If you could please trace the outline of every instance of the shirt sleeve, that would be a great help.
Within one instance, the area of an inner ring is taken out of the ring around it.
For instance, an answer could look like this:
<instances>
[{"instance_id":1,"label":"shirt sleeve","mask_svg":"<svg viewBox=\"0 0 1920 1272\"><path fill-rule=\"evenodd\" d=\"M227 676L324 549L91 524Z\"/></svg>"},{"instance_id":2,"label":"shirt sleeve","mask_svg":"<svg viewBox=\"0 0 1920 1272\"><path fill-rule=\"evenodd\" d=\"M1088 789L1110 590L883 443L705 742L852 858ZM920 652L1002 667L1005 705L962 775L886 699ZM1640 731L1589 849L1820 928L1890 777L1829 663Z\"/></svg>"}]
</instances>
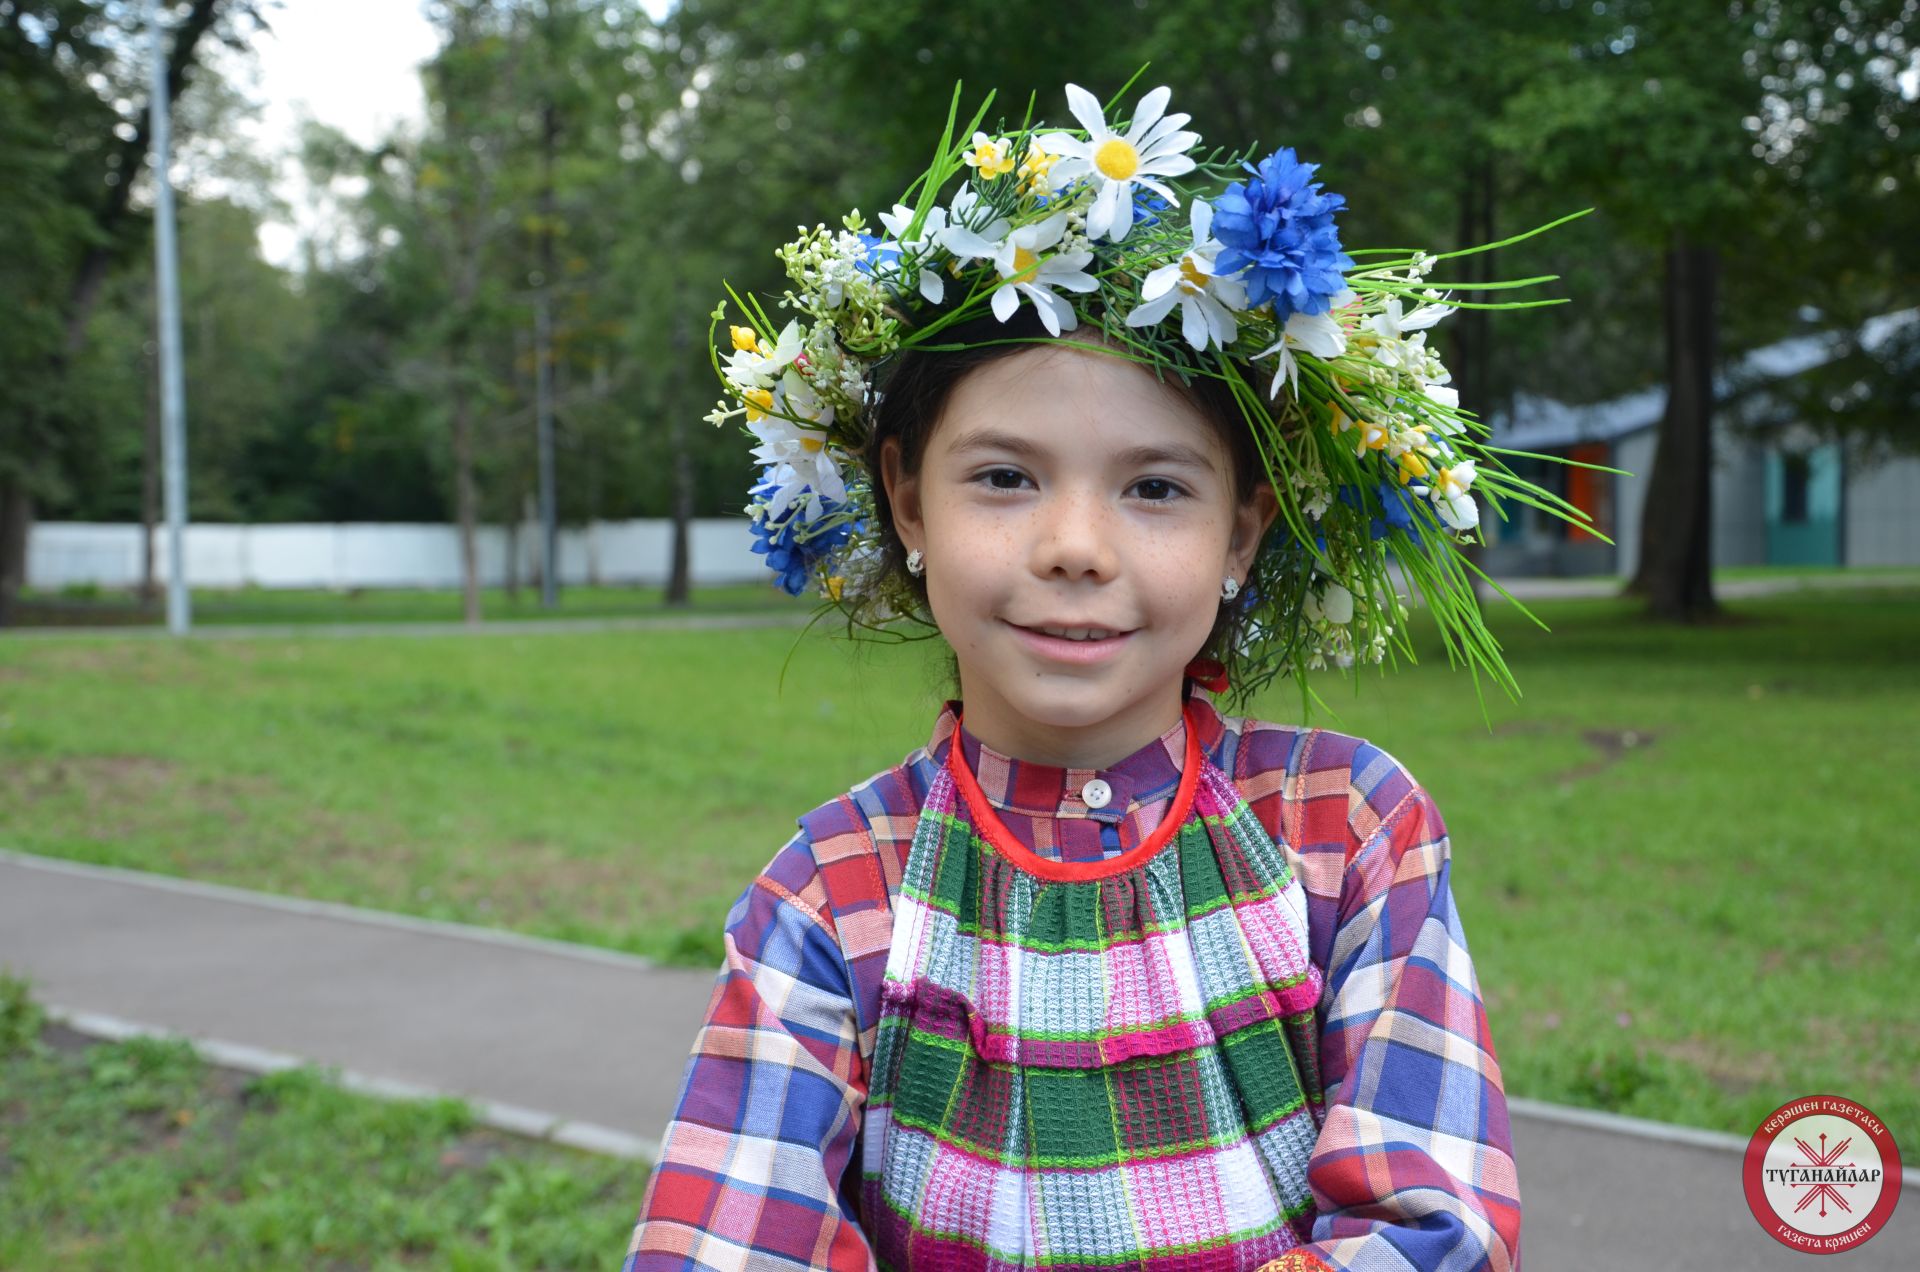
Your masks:
<instances>
[{"instance_id":1,"label":"shirt sleeve","mask_svg":"<svg viewBox=\"0 0 1920 1272\"><path fill-rule=\"evenodd\" d=\"M1444 823L1429 793L1415 785L1356 854L1345 870L1328 972L1322 1039L1323 1075L1329 1092L1325 1120L1308 1165L1308 1182L1318 1209L1311 1242L1266 1265L1266 1272L1408 1272L1431 1270L1509 1272L1519 1264L1520 1203L1504 1089L1477 980L1450 887L1450 851Z\"/></svg>"},{"instance_id":2,"label":"shirt sleeve","mask_svg":"<svg viewBox=\"0 0 1920 1272\"><path fill-rule=\"evenodd\" d=\"M853 1208L859 1179L850 1177L866 1093L851 980L831 921L777 881L771 866L738 899L726 922L725 955L642 1206L622 1272L659 1272L666 1269L814 1269L866 1272L874 1262ZM808 852L803 832L782 853Z\"/></svg>"}]
</instances>

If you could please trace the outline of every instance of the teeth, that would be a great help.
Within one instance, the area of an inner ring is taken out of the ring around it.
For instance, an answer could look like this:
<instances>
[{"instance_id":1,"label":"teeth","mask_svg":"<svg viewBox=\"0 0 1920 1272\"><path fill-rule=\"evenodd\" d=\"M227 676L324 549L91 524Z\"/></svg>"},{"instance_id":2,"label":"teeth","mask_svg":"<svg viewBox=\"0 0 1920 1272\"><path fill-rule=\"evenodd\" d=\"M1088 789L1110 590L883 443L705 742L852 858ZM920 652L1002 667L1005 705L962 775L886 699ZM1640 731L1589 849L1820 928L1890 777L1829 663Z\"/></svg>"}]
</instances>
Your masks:
<instances>
[{"instance_id":1,"label":"teeth","mask_svg":"<svg viewBox=\"0 0 1920 1272\"><path fill-rule=\"evenodd\" d=\"M1056 637L1079 641L1090 640L1103 640L1109 637L1112 633L1104 629L1088 628L1066 628L1049 626L1039 629L1046 634Z\"/></svg>"}]
</instances>

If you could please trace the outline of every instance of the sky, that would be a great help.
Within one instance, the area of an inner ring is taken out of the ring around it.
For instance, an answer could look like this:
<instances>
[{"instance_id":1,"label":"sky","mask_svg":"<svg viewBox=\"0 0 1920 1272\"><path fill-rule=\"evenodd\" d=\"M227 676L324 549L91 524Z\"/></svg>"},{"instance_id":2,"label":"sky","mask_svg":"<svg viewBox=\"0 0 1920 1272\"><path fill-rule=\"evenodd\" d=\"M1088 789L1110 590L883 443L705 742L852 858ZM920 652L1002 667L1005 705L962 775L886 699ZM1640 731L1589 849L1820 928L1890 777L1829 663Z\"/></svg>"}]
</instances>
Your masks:
<instances>
[{"instance_id":1,"label":"sky","mask_svg":"<svg viewBox=\"0 0 1920 1272\"><path fill-rule=\"evenodd\" d=\"M326 201L307 185L293 156L300 118L309 117L338 128L363 145L372 145L400 124L418 126L425 112L417 67L437 50L439 36L421 12L420 0L285 0L268 15L273 31L257 37L250 95L262 104L261 116L251 131L260 154L279 158L279 193L292 209L292 220L265 222L260 235L263 255L277 266L298 267L300 238L321 225ZM673 0L642 0L642 5L657 21Z\"/></svg>"},{"instance_id":2,"label":"sky","mask_svg":"<svg viewBox=\"0 0 1920 1272\"><path fill-rule=\"evenodd\" d=\"M279 191L293 209L293 223L269 222L261 230L262 250L267 259L282 266L295 264L299 235L314 226L320 210L291 156L303 115L337 127L361 144L370 145L401 123L417 125L425 113L417 66L434 53L438 38L414 0L288 0L269 16L274 31L255 40L259 76L251 94L263 105L253 136L264 154L282 155Z\"/></svg>"}]
</instances>

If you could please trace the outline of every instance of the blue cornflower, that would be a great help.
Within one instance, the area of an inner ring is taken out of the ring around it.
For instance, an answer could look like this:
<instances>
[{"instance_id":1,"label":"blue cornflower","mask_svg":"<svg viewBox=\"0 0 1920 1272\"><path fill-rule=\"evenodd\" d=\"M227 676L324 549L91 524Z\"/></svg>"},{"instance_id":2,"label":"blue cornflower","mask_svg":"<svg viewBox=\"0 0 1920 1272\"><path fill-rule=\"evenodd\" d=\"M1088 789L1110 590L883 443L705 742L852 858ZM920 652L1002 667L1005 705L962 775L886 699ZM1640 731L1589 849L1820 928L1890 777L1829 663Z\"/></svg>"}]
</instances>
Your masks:
<instances>
[{"instance_id":1,"label":"blue cornflower","mask_svg":"<svg viewBox=\"0 0 1920 1272\"><path fill-rule=\"evenodd\" d=\"M1328 312L1331 298L1344 288L1343 272L1355 262L1342 251L1333 217L1346 204L1343 195L1320 192L1320 183L1310 179L1318 164L1301 164L1288 146L1263 159L1258 167L1242 164L1255 179L1228 187L1214 203L1213 234L1226 246L1215 261L1217 274L1233 275L1244 269L1249 305L1256 306L1273 300L1275 322L1283 323L1294 314L1316 315Z\"/></svg>"},{"instance_id":2,"label":"blue cornflower","mask_svg":"<svg viewBox=\"0 0 1920 1272\"><path fill-rule=\"evenodd\" d=\"M776 574L776 584L792 596L805 592L816 564L847 543L857 527L845 521L820 527L818 522L839 510L840 504L814 495L810 487L802 487L785 513L776 522L770 519L764 506L759 507L749 526L754 537L751 551L765 556L767 566ZM801 511L815 501L820 507L819 517L809 520ZM753 490L756 496L772 493L776 486L768 480Z\"/></svg>"},{"instance_id":3,"label":"blue cornflower","mask_svg":"<svg viewBox=\"0 0 1920 1272\"><path fill-rule=\"evenodd\" d=\"M1387 537L1391 529L1398 529L1406 533L1416 546L1420 543L1420 535L1413 513L1411 495L1404 489L1383 480L1376 485L1383 515L1371 517L1370 535L1374 542Z\"/></svg>"}]
</instances>

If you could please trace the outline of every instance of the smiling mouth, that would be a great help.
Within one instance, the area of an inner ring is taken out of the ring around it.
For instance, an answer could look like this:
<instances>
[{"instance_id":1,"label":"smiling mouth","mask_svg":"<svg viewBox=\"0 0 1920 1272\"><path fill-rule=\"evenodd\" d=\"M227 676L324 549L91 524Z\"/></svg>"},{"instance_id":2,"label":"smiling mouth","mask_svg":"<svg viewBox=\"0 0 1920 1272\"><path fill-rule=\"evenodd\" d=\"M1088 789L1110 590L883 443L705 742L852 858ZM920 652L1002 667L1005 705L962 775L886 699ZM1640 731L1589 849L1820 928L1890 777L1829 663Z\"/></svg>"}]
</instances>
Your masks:
<instances>
[{"instance_id":1,"label":"smiling mouth","mask_svg":"<svg viewBox=\"0 0 1920 1272\"><path fill-rule=\"evenodd\" d=\"M1130 634L1130 629L1089 626L1075 626L1048 624L1038 625L1027 625L1013 624L1022 630L1039 635L1079 642L1097 642Z\"/></svg>"}]
</instances>

